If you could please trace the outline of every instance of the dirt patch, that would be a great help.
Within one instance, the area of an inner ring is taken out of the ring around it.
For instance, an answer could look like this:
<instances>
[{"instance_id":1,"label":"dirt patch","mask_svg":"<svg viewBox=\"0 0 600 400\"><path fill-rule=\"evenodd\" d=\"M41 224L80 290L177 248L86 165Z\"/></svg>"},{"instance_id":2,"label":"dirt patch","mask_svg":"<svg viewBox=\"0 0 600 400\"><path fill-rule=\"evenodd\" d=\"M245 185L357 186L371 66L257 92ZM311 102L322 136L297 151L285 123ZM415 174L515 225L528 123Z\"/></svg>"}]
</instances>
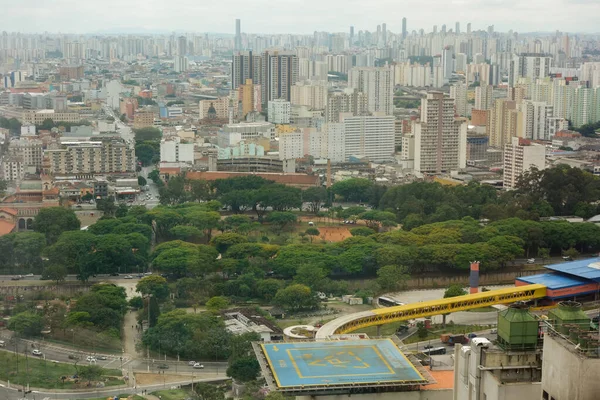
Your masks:
<instances>
[{"instance_id":1,"label":"dirt patch","mask_svg":"<svg viewBox=\"0 0 600 400\"><path fill-rule=\"evenodd\" d=\"M145 373L135 372L136 384L137 386L150 385L166 383L181 382L187 378L177 375L162 374L150 373Z\"/></svg>"},{"instance_id":2,"label":"dirt patch","mask_svg":"<svg viewBox=\"0 0 600 400\"><path fill-rule=\"evenodd\" d=\"M317 228L320 233L319 238L328 242L339 242L344 240L352 236L349 229L346 227L340 226L342 227L328 226L318 226Z\"/></svg>"}]
</instances>

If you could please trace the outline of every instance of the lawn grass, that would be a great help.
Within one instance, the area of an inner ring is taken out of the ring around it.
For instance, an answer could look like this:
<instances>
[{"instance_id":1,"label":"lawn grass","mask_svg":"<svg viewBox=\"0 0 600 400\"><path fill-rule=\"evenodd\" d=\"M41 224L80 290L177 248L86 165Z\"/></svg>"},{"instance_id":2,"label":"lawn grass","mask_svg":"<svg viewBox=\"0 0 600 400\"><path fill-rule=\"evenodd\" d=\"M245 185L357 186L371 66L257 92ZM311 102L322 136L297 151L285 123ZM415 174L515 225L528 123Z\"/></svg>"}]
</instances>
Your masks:
<instances>
[{"instance_id":1,"label":"lawn grass","mask_svg":"<svg viewBox=\"0 0 600 400\"><path fill-rule=\"evenodd\" d=\"M75 374L76 370L74 364L53 362L48 360L39 359L31 356L18 355L18 374L17 371L17 356L13 353L4 351L0 351L0 380L9 381L13 384L22 385L29 383L30 387L52 389L74 389L82 386L69 381L62 382L61 377L65 376L69 377ZM108 379L105 383L106 386L114 386L124 384L121 371L114 369L103 369L103 380Z\"/></svg>"},{"instance_id":2,"label":"lawn grass","mask_svg":"<svg viewBox=\"0 0 600 400\"><path fill-rule=\"evenodd\" d=\"M189 397L189 391L182 389L170 389L168 390L162 390L151 393L151 394L164 400L183 400Z\"/></svg>"}]
</instances>

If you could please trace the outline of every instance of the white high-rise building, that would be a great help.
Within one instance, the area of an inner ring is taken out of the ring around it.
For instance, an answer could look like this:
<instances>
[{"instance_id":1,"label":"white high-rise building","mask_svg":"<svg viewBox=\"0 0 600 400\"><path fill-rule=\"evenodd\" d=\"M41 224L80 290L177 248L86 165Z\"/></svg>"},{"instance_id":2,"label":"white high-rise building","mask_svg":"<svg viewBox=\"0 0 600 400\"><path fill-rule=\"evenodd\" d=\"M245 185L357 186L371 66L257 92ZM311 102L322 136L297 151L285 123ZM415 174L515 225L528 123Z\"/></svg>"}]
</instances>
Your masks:
<instances>
[{"instance_id":1,"label":"white high-rise building","mask_svg":"<svg viewBox=\"0 0 600 400\"><path fill-rule=\"evenodd\" d=\"M328 95L327 81L306 81L302 82L299 82L292 86L291 93L291 105L304 105L310 107L311 109L324 110L327 103L327 93Z\"/></svg>"},{"instance_id":2,"label":"white high-rise building","mask_svg":"<svg viewBox=\"0 0 600 400\"><path fill-rule=\"evenodd\" d=\"M539 78L544 78L550 75L550 68L552 64L552 59L551 55L531 53L524 53L514 57L510 64L509 79L509 86L514 86L519 77L524 77L529 78L533 81Z\"/></svg>"},{"instance_id":3,"label":"white high-rise building","mask_svg":"<svg viewBox=\"0 0 600 400\"><path fill-rule=\"evenodd\" d=\"M160 146L160 158L161 162L186 162L192 164L194 163L194 143L189 143L181 142L180 137L176 136L162 139Z\"/></svg>"},{"instance_id":4,"label":"white high-rise building","mask_svg":"<svg viewBox=\"0 0 600 400\"><path fill-rule=\"evenodd\" d=\"M503 184L505 189L513 189L521 175L533 167L540 169L545 169L545 146L533 144L524 138L513 137L510 143L504 146Z\"/></svg>"},{"instance_id":5,"label":"white high-rise building","mask_svg":"<svg viewBox=\"0 0 600 400\"><path fill-rule=\"evenodd\" d=\"M394 89L391 69L386 67L360 67L349 70L349 87L355 89L363 93L367 96L367 108L369 112L382 112L386 115L392 115L394 110L393 101L393 95Z\"/></svg>"},{"instance_id":6,"label":"white high-rise building","mask_svg":"<svg viewBox=\"0 0 600 400\"><path fill-rule=\"evenodd\" d=\"M176 56L174 59L174 71L178 73L185 72L188 70L188 58L183 56Z\"/></svg>"},{"instance_id":7,"label":"white high-rise building","mask_svg":"<svg viewBox=\"0 0 600 400\"><path fill-rule=\"evenodd\" d=\"M488 110L492 108L493 104L493 87L490 85L483 85L475 88L475 104L474 108L480 110Z\"/></svg>"},{"instance_id":8,"label":"white high-rise building","mask_svg":"<svg viewBox=\"0 0 600 400\"><path fill-rule=\"evenodd\" d=\"M468 88L465 83L455 83L450 88L450 98L455 101L455 108L456 113L460 116L467 116L468 112L467 107L467 94Z\"/></svg>"},{"instance_id":9,"label":"white high-rise building","mask_svg":"<svg viewBox=\"0 0 600 400\"><path fill-rule=\"evenodd\" d=\"M551 140L551 120L554 116L552 106L544 102L538 102L529 100L525 100L520 106L521 110L522 123L521 127L523 135L526 139L541 140Z\"/></svg>"},{"instance_id":10,"label":"white high-rise building","mask_svg":"<svg viewBox=\"0 0 600 400\"><path fill-rule=\"evenodd\" d=\"M465 168L466 162L467 122L463 119L455 119L454 114L454 100L444 96L443 92L429 92L426 99L421 100L421 121L414 124L414 170L417 175L446 173Z\"/></svg>"},{"instance_id":11,"label":"white high-rise building","mask_svg":"<svg viewBox=\"0 0 600 400\"><path fill-rule=\"evenodd\" d=\"M352 156L365 157L374 162L378 162L387 161L392 159L395 151L395 118L392 116L387 116L377 112L374 116L354 116L350 114L342 114L340 118L344 126L344 138L345 154L346 158Z\"/></svg>"},{"instance_id":12,"label":"white high-rise building","mask_svg":"<svg viewBox=\"0 0 600 400\"><path fill-rule=\"evenodd\" d=\"M345 142L345 127L344 123L328 123L323 125L322 130L325 136L324 141L325 151L326 157L332 162L342 162L346 161Z\"/></svg>"},{"instance_id":13,"label":"white high-rise building","mask_svg":"<svg viewBox=\"0 0 600 400\"><path fill-rule=\"evenodd\" d=\"M457 53L455 57L455 71L458 72L466 72L467 59L467 55L464 53Z\"/></svg>"},{"instance_id":14,"label":"white high-rise building","mask_svg":"<svg viewBox=\"0 0 600 400\"><path fill-rule=\"evenodd\" d=\"M276 99L268 102L268 122L275 124L290 124L291 102L281 99Z\"/></svg>"}]
</instances>

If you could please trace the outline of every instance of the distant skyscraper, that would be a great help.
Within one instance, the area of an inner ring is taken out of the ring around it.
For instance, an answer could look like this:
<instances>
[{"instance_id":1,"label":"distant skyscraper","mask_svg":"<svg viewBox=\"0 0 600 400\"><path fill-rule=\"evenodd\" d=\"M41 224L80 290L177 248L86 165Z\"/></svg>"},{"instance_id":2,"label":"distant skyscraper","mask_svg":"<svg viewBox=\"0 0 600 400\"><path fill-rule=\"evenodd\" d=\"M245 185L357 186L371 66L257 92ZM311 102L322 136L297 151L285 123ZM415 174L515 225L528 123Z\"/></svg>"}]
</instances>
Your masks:
<instances>
[{"instance_id":1,"label":"distant skyscraper","mask_svg":"<svg viewBox=\"0 0 600 400\"><path fill-rule=\"evenodd\" d=\"M183 57L184 56L187 54L187 39L185 36L182 36L178 37L177 45L178 49L178 55Z\"/></svg>"},{"instance_id":2,"label":"distant skyscraper","mask_svg":"<svg viewBox=\"0 0 600 400\"><path fill-rule=\"evenodd\" d=\"M240 19L236 19L236 24L235 43L235 50L238 51L242 50L241 28L241 21Z\"/></svg>"},{"instance_id":3,"label":"distant skyscraper","mask_svg":"<svg viewBox=\"0 0 600 400\"><path fill-rule=\"evenodd\" d=\"M468 23L467 26L467 34L469 34L470 36L471 32L471 23Z\"/></svg>"},{"instance_id":4,"label":"distant skyscraper","mask_svg":"<svg viewBox=\"0 0 600 400\"><path fill-rule=\"evenodd\" d=\"M437 32L437 25L434 25L433 28L433 33L436 34Z\"/></svg>"},{"instance_id":5,"label":"distant skyscraper","mask_svg":"<svg viewBox=\"0 0 600 400\"><path fill-rule=\"evenodd\" d=\"M350 43L349 41L350 46L352 46L354 42L354 26L350 26Z\"/></svg>"},{"instance_id":6,"label":"distant skyscraper","mask_svg":"<svg viewBox=\"0 0 600 400\"><path fill-rule=\"evenodd\" d=\"M402 37L404 40L407 36L407 20L405 16L402 20Z\"/></svg>"},{"instance_id":7,"label":"distant skyscraper","mask_svg":"<svg viewBox=\"0 0 600 400\"><path fill-rule=\"evenodd\" d=\"M456 22L455 25L455 32L457 35L460 34L460 22Z\"/></svg>"},{"instance_id":8,"label":"distant skyscraper","mask_svg":"<svg viewBox=\"0 0 600 400\"><path fill-rule=\"evenodd\" d=\"M441 33L445 34L447 29L446 30L446 26L444 23L441 28Z\"/></svg>"},{"instance_id":9,"label":"distant skyscraper","mask_svg":"<svg viewBox=\"0 0 600 400\"><path fill-rule=\"evenodd\" d=\"M382 26L382 45L385 46L387 42L387 27L386 23L383 23Z\"/></svg>"}]
</instances>

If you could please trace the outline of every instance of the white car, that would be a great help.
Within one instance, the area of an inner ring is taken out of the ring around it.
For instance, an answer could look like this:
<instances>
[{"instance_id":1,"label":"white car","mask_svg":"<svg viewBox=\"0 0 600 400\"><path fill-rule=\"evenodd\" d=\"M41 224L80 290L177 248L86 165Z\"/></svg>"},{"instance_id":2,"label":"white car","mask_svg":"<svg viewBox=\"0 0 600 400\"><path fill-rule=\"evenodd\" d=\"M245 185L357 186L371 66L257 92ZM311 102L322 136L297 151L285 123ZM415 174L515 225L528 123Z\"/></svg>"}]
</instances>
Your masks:
<instances>
[{"instance_id":1,"label":"white car","mask_svg":"<svg viewBox=\"0 0 600 400\"><path fill-rule=\"evenodd\" d=\"M97 362L96 357L92 356L87 356L86 359L89 362L96 362L96 360Z\"/></svg>"},{"instance_id":2,"label":"white car","mask_svg":"<svg viewBox=\"0 0 600 400\"><path fill-rule=\"evenodd\" d=\"M193 366L197 363L194 361L189 361L188 364L189 366Z\"/></svg>"},{"instance_id":3,"label":"white car","mask_svg":"<svg viewBox=\"0 0 600 400\"><path fill-rule=\"evenodd\" d=\"M32 350L32 355L40 357L44 354L39 350L35 349L36 350Z\"/></svg>"},{"instance_id":4,"label":"white car","mask_svg":"<svg viewBox=\"0 0 600 400\"><path fill-rule=\"evenodd\" d=\"M193 366L193 368L198 369L204 369L204 366L203 365L199 363L195 363Z\"/></svg>"},{"instance_id":5,"label":"white car","mask_svg":"<svg viewBox=\"0 0 600 400\"><path fill-rule=\"evenodd\" d=\"M535 258L530 258L527 260L527 264L534 264L535 262Z\"/></svg>"}]
</instances>

